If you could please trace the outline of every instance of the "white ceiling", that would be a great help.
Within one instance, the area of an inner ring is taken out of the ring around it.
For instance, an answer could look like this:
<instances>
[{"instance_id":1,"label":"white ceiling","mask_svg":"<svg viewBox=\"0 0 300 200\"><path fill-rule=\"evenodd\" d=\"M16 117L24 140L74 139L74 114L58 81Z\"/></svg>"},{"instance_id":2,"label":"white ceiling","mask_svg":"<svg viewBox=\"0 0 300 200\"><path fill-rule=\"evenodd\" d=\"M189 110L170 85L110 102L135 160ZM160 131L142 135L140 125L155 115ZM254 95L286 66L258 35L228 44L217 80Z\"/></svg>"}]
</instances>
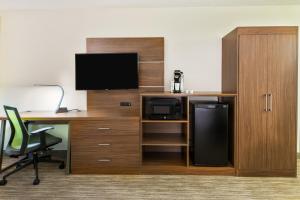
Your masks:
<instances>
[{"instance_id":1,"label":"white ceiling","mask_svg":"<svg viewBox=\"0 0 300 200\"><path fill-rule=\"evenodd\" d=\"M272 5L300 5L300 0L0 0L0 10L23 9L52 9L75 8L84 8L107 7L188 7L211 6L239 6Z\"/></svg>"}]
</instances>

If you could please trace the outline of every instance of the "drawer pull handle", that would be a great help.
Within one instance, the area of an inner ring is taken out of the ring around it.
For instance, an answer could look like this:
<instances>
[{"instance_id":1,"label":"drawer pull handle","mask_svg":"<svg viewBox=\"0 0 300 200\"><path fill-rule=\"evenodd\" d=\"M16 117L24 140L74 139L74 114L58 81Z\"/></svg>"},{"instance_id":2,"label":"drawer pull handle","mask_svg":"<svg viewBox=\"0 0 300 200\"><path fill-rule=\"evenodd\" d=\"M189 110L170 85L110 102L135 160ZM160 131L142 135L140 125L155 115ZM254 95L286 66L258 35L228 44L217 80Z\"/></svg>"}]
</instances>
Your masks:
<instances>
[{"instance_id":1,"label":"drawer pull handle","mask_svg":"<svg viewBox=\"0 0 300 200\"><path fill-rule=\"evenodd\" d=\"M110 128L100 127L101 128L96 128L99 130L110 130Z\"/></svg>"},{"instance_id":2,"label":"drawer pull handle","mask_svg":"<svg viewBox=\"0 0 300 200\"><path fill-rule=\"evenodd\" d=\"M99 159L98 162L111 162L111 160L109 159Z\"/></svg>"},{"instance_id":3,"label":"drawer pull handle","mask_svg":"<svg viewBox=\"0 0 300 200\"><path fill-rule=\"evenodd\" d=\"M110 146L112 144L106 143L101 143L103 144L98 144L98 146Z\"/></svg>"}]
</instances>

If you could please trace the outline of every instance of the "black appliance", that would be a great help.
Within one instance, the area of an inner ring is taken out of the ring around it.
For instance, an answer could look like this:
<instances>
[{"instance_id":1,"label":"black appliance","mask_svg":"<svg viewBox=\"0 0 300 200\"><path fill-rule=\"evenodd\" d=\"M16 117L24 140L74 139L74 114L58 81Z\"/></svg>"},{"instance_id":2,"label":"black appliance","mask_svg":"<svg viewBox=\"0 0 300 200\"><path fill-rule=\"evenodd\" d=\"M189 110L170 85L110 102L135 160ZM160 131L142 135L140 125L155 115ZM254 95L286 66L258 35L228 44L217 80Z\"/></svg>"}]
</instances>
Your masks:
<instances>
[{"instance_id":1,"label":"black appliance","mask_svg":"<svg viewBox=\"0 0 300 200\"><path fill-rule=\"evenodd\" d=\"M183 115L183 111L182 104L180 100L175 98L152 98L146 101L145 112L145 118L151 119L164 120L171 120L182 119Z\"/></svg>"},{"instance_id":2,"label":"black appliance","mask_svg":"<svg viewBox=\"0 0 300 200\"><path fill-rule=\"evenodd\" d=\"M93 90L116 89L138 89L138 53L91 53L93 54L88 53L89 54L75 54L75 62L76 68L75 72L76 76L76 90Z\"/></svg>"},{"instance_id":3,"label":"black appliance","mask_svg":"<svg viewBox=\"0 0 300 200\"><path fill-rule=\"evenodd\" d=\"M228 165L228 131L228 104L219 103L215 102L192 102L193 116L192 115L193 121L192 127L193 135L193 146L192 151L193 163L194 165L209 166L224 166Z\"/></svg>"},{"instance_id":4,"label":"black appliance","mask_svg":"<svg viewBox=\"0 0 300 200\"><path fill-rule=\"evenodd\" d=\"M174 93L179 93L183 92L183 76L184 78L183 72L179 70L175 70L174 73L174 78L173 83L170 84L174 84L170 86L172 87L171 91Z\"/></svg>"}]
</instances>

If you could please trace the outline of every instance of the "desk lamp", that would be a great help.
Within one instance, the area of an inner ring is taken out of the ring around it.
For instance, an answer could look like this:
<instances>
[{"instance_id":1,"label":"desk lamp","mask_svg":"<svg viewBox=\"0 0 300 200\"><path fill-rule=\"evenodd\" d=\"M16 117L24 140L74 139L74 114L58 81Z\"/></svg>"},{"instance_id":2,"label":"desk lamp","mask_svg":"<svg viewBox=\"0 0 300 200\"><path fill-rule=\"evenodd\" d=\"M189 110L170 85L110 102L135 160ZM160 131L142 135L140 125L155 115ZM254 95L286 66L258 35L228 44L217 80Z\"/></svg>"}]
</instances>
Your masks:
<instances>
[{"instance_id":1,"label":"desk lamp","mask_svg":"<svg viewBox=\"0 0 300 200\"><path fill-rule=\"evenodd\" d=\"M57 84L34 84L34 86L39 86L54 87L59 87L61 90L61 97L59 103L55 112L56 113L63 113L68 112L68 111L67 107L61 107L61 105L64 95L64 91L63 87Z\"/></svg>"}]
</instances>

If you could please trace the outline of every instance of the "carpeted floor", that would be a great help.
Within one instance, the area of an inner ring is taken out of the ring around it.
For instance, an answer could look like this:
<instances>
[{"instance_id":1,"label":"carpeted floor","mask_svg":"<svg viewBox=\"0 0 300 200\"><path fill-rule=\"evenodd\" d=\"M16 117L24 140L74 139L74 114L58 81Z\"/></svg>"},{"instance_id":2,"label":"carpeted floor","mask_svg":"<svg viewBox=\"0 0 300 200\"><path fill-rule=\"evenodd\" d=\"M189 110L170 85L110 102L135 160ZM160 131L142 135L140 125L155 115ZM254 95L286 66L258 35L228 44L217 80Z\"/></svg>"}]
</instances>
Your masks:
<instances>
[{"instance_id":1,"label":"carpeted floor","mask_svg":"<svg viewBox=\"0 0 300 200\"><path fill-rule=\"evenodd\" d=\"M278 200L300 200L300 178L273 178L241 177L224 176L164 175L65 175L63 170L59 170L56 164L40 163L40 177L41 183L37 186L32 186L33 174L33 168L29 167L21 172L10 177L6 186L0 188L0 200L13 199L92 199L114 200L123 199L138 200L147 199L151 200L162 199L169 200L184 199L199 200L203 199L208 200L212 199L233 200L267 200L271 199ZM298 160L298 175L300 167L300 160Z\"/></svg>"}]
</instances>

